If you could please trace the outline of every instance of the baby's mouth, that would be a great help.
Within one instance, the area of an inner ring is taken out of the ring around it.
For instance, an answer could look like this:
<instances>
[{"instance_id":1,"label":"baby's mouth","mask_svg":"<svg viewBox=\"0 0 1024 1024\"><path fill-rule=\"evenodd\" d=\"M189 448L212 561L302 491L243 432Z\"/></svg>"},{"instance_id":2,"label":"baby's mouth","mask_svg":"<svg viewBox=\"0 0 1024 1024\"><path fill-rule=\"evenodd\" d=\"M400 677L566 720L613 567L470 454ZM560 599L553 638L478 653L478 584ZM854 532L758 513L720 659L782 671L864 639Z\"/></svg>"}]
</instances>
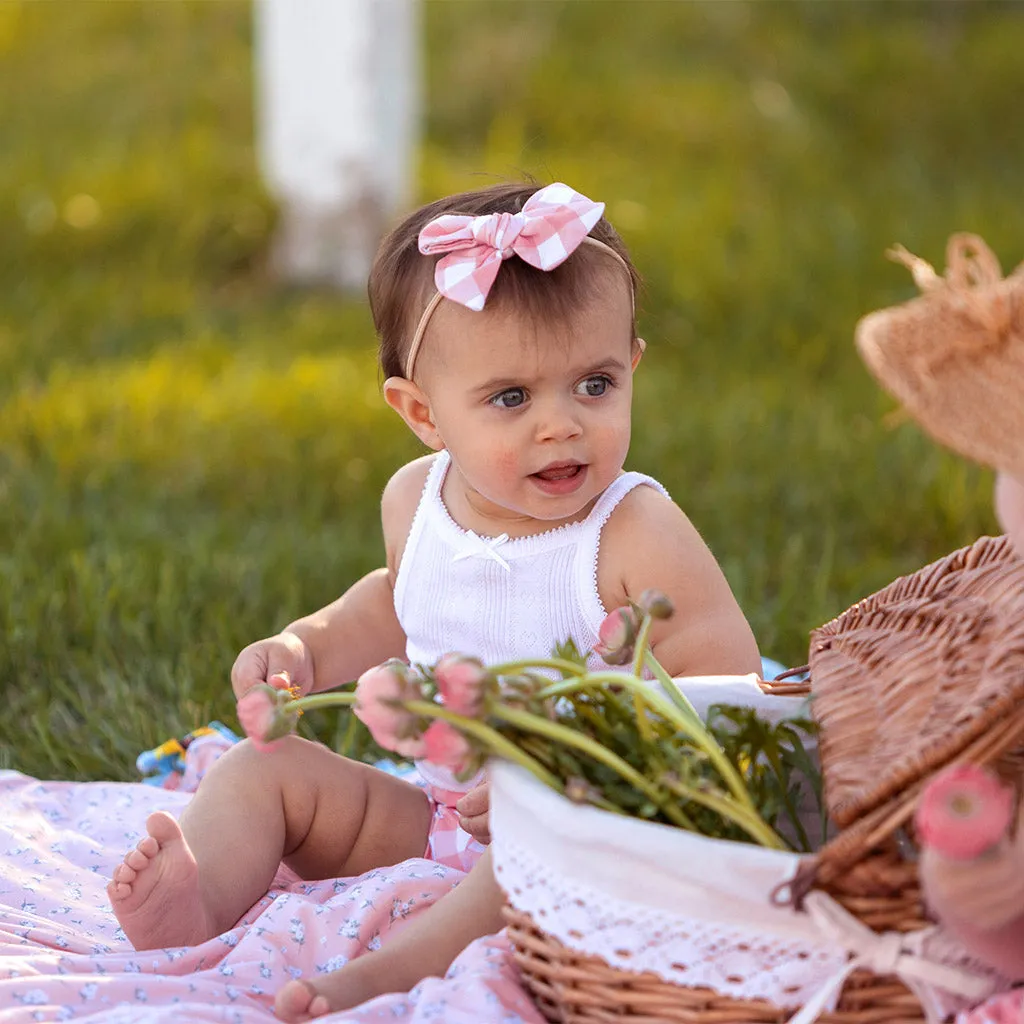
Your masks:
<instances>
[{"instance_id":1,"label":"baby's mouth","mask_svg":"<svg viewBox=\"0 0 1024 1024\"><path fill-rule=\"evenodd\" d=\"M549 482L572 479L583 470L583 464L576 462L561 462L551 464L543 469L530 475Z\"/></svg>"}]
</instances>

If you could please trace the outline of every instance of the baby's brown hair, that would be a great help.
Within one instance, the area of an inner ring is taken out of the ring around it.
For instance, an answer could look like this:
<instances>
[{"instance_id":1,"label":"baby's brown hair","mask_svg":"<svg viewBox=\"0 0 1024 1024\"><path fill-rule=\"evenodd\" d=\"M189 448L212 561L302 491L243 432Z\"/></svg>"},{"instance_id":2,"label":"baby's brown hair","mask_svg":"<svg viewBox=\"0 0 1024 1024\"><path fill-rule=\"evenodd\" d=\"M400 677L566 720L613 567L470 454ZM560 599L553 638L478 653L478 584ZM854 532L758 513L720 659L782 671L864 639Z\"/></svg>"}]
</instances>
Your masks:
<instances>
[{"instance_id":1,"label":"baby's brown hair","mask_svg":"<svg viewBox=\"0 0 1024 1024\"><path fill-rule=\"evenodd\" d=\"M379 341L379 361L384 377L404 376L406 359L419 318L435 292L433 277L436 258L419 253L418 236L425 224L446 213L476 216L502 212L516 214L541 186L534 183L506 183L452 195L426 205L412 213L383 239L375 256L368 283L369 301ZM529 318L564 323L595 297L602 282L601 274L594 272L614 262L599 246L581 245L564 263L550 271L539 270L515 256L504 261L487 298L487 308L520 310ZM603 216L588 235L607 246L622 259L629 273L631 288L635 296L640 280L626 248L611 224Z\"/></svg>"}]
</instances>

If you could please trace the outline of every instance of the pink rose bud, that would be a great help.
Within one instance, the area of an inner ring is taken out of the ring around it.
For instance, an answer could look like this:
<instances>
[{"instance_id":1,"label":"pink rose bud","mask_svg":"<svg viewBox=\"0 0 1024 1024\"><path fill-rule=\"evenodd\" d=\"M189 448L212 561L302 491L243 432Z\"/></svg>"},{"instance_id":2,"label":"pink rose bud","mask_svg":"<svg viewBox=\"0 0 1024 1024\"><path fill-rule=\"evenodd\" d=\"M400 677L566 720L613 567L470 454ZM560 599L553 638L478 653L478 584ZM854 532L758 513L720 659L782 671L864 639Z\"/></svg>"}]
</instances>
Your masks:
<instances>
[{"instance_id":1,"label":"pink rose bud","mask_svg":"<svg viewBox=\"0 0 1024 1024\"><path fill-rule=\"evenodd\" d=\"M456 775L465 772L470 767L474 752L468 739L457 729L447 722L435 719L423 734L426 761L451 769Z\"/></svg>"},{"instance_id":2,"label":"pink rose bud","mask_svg":"<svg viewBox=\"0 0 1024 1024\"><path fill-rule=\"evenodd\" d=\"M392 659L363 673L357 682L354 713L367 726L377 744L405 756L421 756L418 743L419 731L416 717L404 707L404 702L422 699L423 695L416 676L406 664L397 659Z\"/></svg>"},{"instance_id":3,"label":"pink rose bud","mask_svg":"<svg viewBox=\"0 0 1024 1024\"><path fill-rule=\"evenodd\" d=\"M670 599L663 593L654 589L648 589L642 592L637 603L639 607L654 619L669 619L674 611L674 607Z\"/></svg>"},{"instance_id":4,"label":"pink rose bud","mask_svg":"<svg viewBox=\"0 0 1024 1024\"><path fill-rule=\"evenodd\" d=\"M600 625L598 632L598 642L593 649L609 665L625 665L633 658L633 647L637 636L638 626L635 613L632 608L625 606L616 609L607 615Z\"/></svg>"},{"instance_id":5,"label":"pink rose bud","mask_svg":"<svg viewBox=\"0 0 1024 1024\"><path fill-rule=\"evenodd\" d=\"M258 748L265 749L276 740L292 733L299 714L283 707L291 698L287 691L280 690L266 684L258 684L246 692L237 702L237 717L246 734Z\"/></svg>"},{"instance_id":6,"label":"pink rose bud","mask_svg":"<svg viewBox=\"0 0 1024 1024\"><path fill-rule=\"evenodd\" d=\"M485 688L488 676L481 660L457 654L447 654L434 667L434 675L445 707L458 714L475 718L479 717L483 711Z\"/></svg>"},{"instance_id":7,"label":"pink rose bud","mask_svg":"<svg viewBox=\"0 0 1024 1024\"><path fill-rule=\"evenodd\" d=\"M921 844L950 859L969 860L977 857L997 844L1009 828L1014 813L1014 794L1011 788L1003 785L993 774L978 766L965 764L952 766L935 777L924 790L916 812L915 825Z\"/></svg>"}]
</instances>

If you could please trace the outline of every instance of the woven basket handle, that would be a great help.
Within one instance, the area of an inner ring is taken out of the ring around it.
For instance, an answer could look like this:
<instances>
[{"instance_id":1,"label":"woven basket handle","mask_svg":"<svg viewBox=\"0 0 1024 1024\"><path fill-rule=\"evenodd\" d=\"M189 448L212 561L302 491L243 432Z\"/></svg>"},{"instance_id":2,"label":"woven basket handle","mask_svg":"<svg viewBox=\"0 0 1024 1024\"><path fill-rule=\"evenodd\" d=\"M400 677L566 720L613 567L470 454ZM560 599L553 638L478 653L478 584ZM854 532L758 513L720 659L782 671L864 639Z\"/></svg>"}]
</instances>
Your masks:
<instances>
[{"instance_id":1,"label":"woven basket handle","mask_svg":"<svg viewBox=\"0 0 1024 1024\"><path fill-rule=\"evenodd\" d=\"M805 696L811 692L810 677L790 680L790 677L806 674L809 669L808 665L787 669L772 680L759 679L758 684L762 692L767 695L778 696Z\"/></svg>"},{"instance_id":2,"label":"woven basket handle","mask_svg":"<svg viewBox=\"0 0 1024 1024\"><path fill-rule=\"evenodd\" d=\"M911 820L923 790L936 772L953 763L968 763L991 766L1010 751L1019 750L1024 742L1024 716L1007 714L997 718L959 752L941 764L935 765L884 803L870 811L840 832L837 836L815 853L803 859L795 876L791 882L779 886L772 896L772 903L799 907L808 889L826 887L863 860L874 848L890 839L895 832Z\"/></svg>"}]
</instances>

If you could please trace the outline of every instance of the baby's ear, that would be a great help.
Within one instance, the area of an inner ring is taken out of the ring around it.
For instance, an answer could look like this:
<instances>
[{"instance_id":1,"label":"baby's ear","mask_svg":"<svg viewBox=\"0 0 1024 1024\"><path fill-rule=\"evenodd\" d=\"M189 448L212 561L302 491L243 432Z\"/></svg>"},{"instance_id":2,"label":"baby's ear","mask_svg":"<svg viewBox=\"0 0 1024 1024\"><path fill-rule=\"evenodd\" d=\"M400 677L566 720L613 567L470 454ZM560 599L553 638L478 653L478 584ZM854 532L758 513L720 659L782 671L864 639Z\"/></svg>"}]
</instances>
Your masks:
<instances>
[{"instance_id":1,"label":"baby's ear","mask_svg":"<svg viewBox=\"0 0 1024 1024\"><path fill-rule=\"evenodd\" d=\"M427 397L415 383L407 379L395 376L387 378L383 385L383 391L386 402L398 413L417 437L426 445L434 450L442 449L444 445L433 419L433 415Z\"/></svg>"},{"instance_id":2,"label":"baby's ear","mask_svg":"<svg viewBox=\"0 0 1024 1024\"><path fill-rule=\"evenodd\" d=\"M646 349L646 342L640 336L633 339L631 362L631 368L635 371Z\"/></svg>"}]
</instances>

